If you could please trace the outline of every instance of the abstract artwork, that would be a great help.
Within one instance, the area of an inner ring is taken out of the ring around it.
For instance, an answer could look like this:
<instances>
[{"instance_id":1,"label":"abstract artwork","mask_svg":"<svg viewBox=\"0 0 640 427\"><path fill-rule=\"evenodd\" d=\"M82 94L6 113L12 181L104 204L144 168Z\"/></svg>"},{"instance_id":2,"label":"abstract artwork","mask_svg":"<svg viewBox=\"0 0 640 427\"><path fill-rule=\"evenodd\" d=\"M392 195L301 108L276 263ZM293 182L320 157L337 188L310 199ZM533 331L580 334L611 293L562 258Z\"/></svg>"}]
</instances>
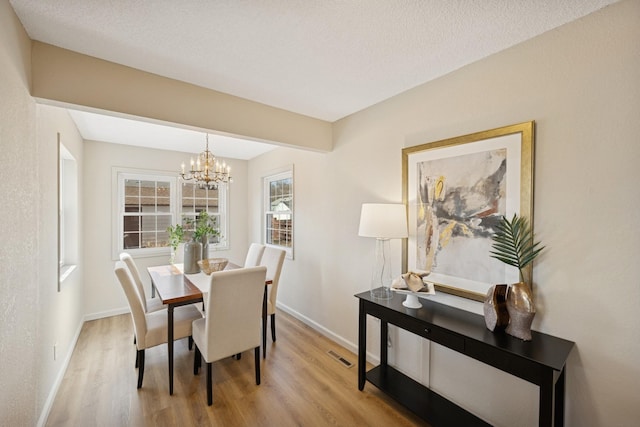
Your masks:
<instances>
[{"instance_id":1,"label":"abstract artwork","mask_svg":"<svg viewBox=\"0 0 640 427\"><path fill-rule=\"evenodd\" d=\"M403 149L403 193L408 213L409 235L403 256L406 271L430 271L429 279L435 283L437 290L481 301L491 285L508 282L513 276L514 272L489 256L495 225L502 217L516 213L531 216L533 132L533 122L520 124Z\"/></svg>"}]
</instances>

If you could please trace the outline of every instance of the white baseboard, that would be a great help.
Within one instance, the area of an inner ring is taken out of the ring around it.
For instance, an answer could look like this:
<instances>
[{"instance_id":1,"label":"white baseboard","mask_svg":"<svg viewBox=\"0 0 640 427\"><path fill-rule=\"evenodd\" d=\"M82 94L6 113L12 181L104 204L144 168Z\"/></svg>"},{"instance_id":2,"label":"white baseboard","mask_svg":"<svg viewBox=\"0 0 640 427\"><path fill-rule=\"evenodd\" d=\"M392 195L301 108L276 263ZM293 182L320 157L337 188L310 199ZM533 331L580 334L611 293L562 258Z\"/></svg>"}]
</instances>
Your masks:
<instances>
[{"instance_id":1,"label":"white baseboard","mask_svg":"<svg viewBox=\"0 0 640 427\"><path fill-rule=\"evenodd\" d=\"M84 319L85 323L87 321L95 320L103 318L110 317L123 314L130 313L130 311L128 307L121 308L100 312L85 315Z\"/></svg>"},{"instance_id":2,"label":"white baseboard","mask_svg":"<svg viewBox=\"0 0 640 427\"><path fill-rule=\"evenodd\" d=\"M53 384L49 394L45 402L39 419L37 423L38 427L44 426L46 422L54 401L69 364L84 324L84 319L79 325L75 334L69 346L69 349L62 364Z\"/></svg>"},{"instance_id":3,"label":"white baseboard","mask_svg":"<svg viewBox=\"0 0 640 427\"><path fill-rule=\"evenodd\" d=\"M329 339L344 347L357 355L358 353L358 348L356 344L335 333L286 305L279 302L275 306L283 311L289 314L314 329ZM367 351L367 360L374 364L379 364L379 356L371 353Z\"/></svg>"}]
</instances>

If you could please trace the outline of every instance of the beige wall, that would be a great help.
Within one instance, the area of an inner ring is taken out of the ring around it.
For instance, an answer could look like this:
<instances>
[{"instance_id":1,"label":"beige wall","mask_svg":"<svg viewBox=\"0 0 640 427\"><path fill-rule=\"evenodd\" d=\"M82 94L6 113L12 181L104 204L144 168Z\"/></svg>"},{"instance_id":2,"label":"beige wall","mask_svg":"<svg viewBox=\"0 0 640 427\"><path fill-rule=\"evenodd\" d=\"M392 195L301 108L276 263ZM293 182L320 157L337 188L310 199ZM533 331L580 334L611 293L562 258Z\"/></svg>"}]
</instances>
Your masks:
<instances>
[{"instance_id":1,"label":"beige wall","mask_svg":"<svg viewBox=\"0 0 640 427\"><path fill-rule=\"evenodd\" d=\"M640 419L640 365L636 362L640 349L640 324L637 319L640 290L634 258L640 251L640 194L638 190L640 155L640 49L640 1L629 0L610 7L334 123L334 150L327 154L302 153L281 148L250 162L250 210L259 205L259 188L255 183L264 171L290 163L295 164L296 260L285 264L279 292L280 304L354 349L357 341L357 304L353 294L367 289L373 242L357 236L360 206L364 202L401 202L401 148L529 120L536 120L535 232L548 248L535 264L534 277L538 313L533 328L577 342L568 362L567 391L567 426L632 426ZM537 426L537 387L436 345L423 345L393 331L391 356L402 369L497 426ZM251 217L251 235L260 236L259 215ZM481 304L466 302L465 307L480 313ZM374 335L369 350L378 353ZM457 305L455 298L438 298Z\"/></svg>"},{"instance_id":2,"label":"beige wall","mask_svg":"<svg viewBox=\"0 0 640 427\"><path fill-rule=\"evenodd\" d=\"M35 425L39 411L34 398L38 391L37 355L34 350L38 343L38 328L37 313L39 305L38 286L40 276L37 266L40 252L38 239L39 205L38 191L39 180L38 169L30 166L36 165L38 151L35 128L36 106L29 94L30 70L30 41L7 1L0 1L0 107L0 192L3 201L0 205L0 217L4 219L0 231L0 269L2 278L0 288L0 358L2 366L0 370L0 425Z\"/></svg>"},{"instance_id":3,"label":"beige wall","mask_svg":"<svg viewBox=\"0 0 640 427\"><path fill-rule=\"evenodd\" d=\"M0 289L0 385L0 425L31 426L43 421L72 352L83 319L81 269L76 270L66 281L58 293L57 240L57 138L58 131L75 157L82 160L82 141L69 116L62 110L37 106L29 93L30 71L30 42L8 3L3 0L0 4L0 102L0 192L3 201L0 205L0 216L5 219L0 231L0 238L3 243L0 255L2 282ZM57 346L55 359L53 345Z\"/></svg>"},{"instance_id":4,"label":"beige wall","mask_svg":"<svg viewBox=\"0 0 640 427\"><path fill-rule=\"evenodd\" d=\"M204 88L138 70L34 41L33 54L33 95L38 98L119 113L203 128L268 142L323 151L328 151L332 149L331 124L327 122Z\"/></svg>"},{"instance_id":5,"label":"beige wall","mask_svg":"<svg viewBox=\"0 0 640 427\"><path fill-rule=\"evenodd\" d=\"M84 224L82 235L84 240L85 252L85 271L91 272L85 283L85 313L89 319L128 311L126 298L113 272L115 261L112 254L112 171L114 167L163 171L176 174L182 161L189 161L190 154L171 151L148 149L124 145L89 141L85 141L84 162L85 175L83 212ZM229 232L230 244L229 250L216 252L216 256L226 257L237 263L242 263L248 246L246 226L247 221L246 192L247 161L230 159L226 160L233 170L234 181L229 192L230 204ZM144 272L148 266L166 264L169 259L168 250L166 256L136 258L136 264ZM150 299L151 286L147 273L142 275Z\"/></svg>"}]
</instances>

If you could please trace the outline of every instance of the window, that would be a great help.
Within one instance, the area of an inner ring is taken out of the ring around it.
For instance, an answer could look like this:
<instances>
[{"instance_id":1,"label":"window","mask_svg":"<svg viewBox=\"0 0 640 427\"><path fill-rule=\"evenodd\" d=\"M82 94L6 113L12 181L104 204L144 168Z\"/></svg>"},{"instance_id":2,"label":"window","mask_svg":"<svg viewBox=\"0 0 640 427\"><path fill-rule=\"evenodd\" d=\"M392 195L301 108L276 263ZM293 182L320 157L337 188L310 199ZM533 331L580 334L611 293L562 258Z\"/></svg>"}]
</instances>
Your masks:
<instances>
[{"instance_id":1,"label":"window","mask_svg":"<svg viewBox=\"0 0 640 427\"><path fill-rule=\"evenodd\" d=\"M117 260L119 252L126 251L135 256L156 256L169 253L169 236L167 229L170 225L183 224L189 220L194 220L199 212L206 211L213 217L221 236L210 241L216 249L228 249L227 222L227 186L221 184L216 190L200 189L195 183L179 182L177 175L164 172L143 171L119 168L114 168L114 217L113 258Z\"/></svg>"},{"instance_id":2,"label":"window","mask_svg":"<svg viewBox=\"0 0 640 427\"><path fill-rule=\"evenodd\" d=\"M210 238L209 244L218 249L228 249L228 245L226 225L227 185L222 183L215 189L200 188L197 184L186 182L182 182L181 189L181 217L184 219L194 223L198 214L205 210L213 220L213 228L219 232L219 236ZM186 229L192 231L193 227Z\"/></svg>"},{"instance_id":3,"label":"window","mask_svg":"<svg viewBox=\"0 0 640 427\"><path fill-rule=\"evenodd\" d=\"M58 254L59 270L58 291L61 291L61 284L74 270L77 262L78 246L78 192L77 188L78 182L76 161L72 155L60 141L60 136L58 133L59 159L58 194L59 198L58 203Z\"/></svg>"},{"instance_id":4,"label":"window","mask_svg":"<svg viewBox=\"0 0 640 427\"><path fill-rule=\"evenodd\" d=\"M67 182L66 176L67 162L66 158L69 154L67 149L63 145L59 144L59 161L58 194L59 198L58 203L58 257L59 267L62 268L65 264L65 229L66 231L65 220L66 216L65 213L66 209L65 200L67 197L65 185Z\"/></svg>"},{"instance_id":5,"label":"window","mask_svg":"<svg viewBox=\"0 0 640 427\"><path fill-rule=\"evenodd\" d=\"M293 259L293 220L294 202L293 179L293 168L289 167L285 170L276 172L263 178L264 185L263 189L265 210L264 217L264 238L267 245L278 247L285 250L289 259Z\"/></svg>"},{"instance_id":6,"label":"window","mask_svg":"<svg viewBox=\"0 0 640 427\"><path fill-rule=\"evenodd\" d=\"M150 177L144 180L133 177L124 177L123 183L124 187L123 226L123 250L163 247L167 245L168 238L167 227L171 224L173 219L171 201L172 188L171 181L164 178L156 178Z\"/></svg>"}]
</instances>

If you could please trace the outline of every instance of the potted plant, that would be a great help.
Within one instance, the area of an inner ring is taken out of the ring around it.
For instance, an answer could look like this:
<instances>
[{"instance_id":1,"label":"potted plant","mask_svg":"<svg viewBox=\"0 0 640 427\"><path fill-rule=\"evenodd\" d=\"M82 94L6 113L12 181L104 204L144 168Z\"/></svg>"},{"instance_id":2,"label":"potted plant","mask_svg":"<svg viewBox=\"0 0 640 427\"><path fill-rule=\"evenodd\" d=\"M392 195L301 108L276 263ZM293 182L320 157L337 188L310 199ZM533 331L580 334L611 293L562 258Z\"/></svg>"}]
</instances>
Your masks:
<instances>
[{"instance_id":1,"label":"potted plant","mask_svg":"<svg viewBox=\"0 0 640 427\"><path fill-rule=\"evenodd\" d=\"M206 211L201 211L197 215L195 220L188 218L183 218L183 225L168 226L167 230L169 234L169 243L173 251L171 261L173 263L178 246L184 242L184 272L188 274L199 272L198 261L208 257L208 244L210 237L216 237L220 234L216 227L217 218L209 215ZM185 242L187 236L191 236L191 240Z\"/></svg>"},{"instance_id":2,"label":"potted plant","mask_svg":"<svg viewBox=\"0 0 640 427\"><path fill-rule=\"evenodd\" d=\"M179 224L174 225L176 226L170 226L166 229L169 234L169 244L172 250L171 254L170 263L173 264L175 260L175 255L180 244L183 242L185 231L183 226Z\"/></svg>"},{"instance_id":3,"label":"potted plant","mask_svg":"<svg viewBox=\"0 0 640 427\"><path fill-rule=\"evenodd\" d=\"M193 236L194 240L201 242L202 246L202 259L206 259L208 256L209 238L218 236L219 232L216 228L216 224L217 218L209 215L207 211L201 211L197 216L195 222Z\"/></svg>"},{"instance_id":4,"label":"potted plant","mask_svg":"<svg viewBox=\"0 0 640 427\"><path fill-rule=\"evenodd\" d=\"M506 332L513 336L520 338L526 341L531 340L531 324L536 311L530 286L524 281L531 276L525 273L527 268L545 247L534 241L534 235L527 219L514 214L511 220L503 216L496 227L498 231L492 236L494 250L490 252L490 256L518 269L520 282L510 285L506 300L506 305L509 315L509 322Z\"/></svg>"},{"instance_id":5,"label":"potted plant","mask_svg":"<svg viewBox=\"0 0 640 427\"><path fill-rule=\"evenodd\" d=\"M211 216L205 211L201 211L197 216L195 222L195 226L193 234L193 239L200 241L204 244L206 239L207 243L209 238L210 237L216 236L220 233L214 228L216 224L216 218Z\"/></svg>"}]
</instances>

